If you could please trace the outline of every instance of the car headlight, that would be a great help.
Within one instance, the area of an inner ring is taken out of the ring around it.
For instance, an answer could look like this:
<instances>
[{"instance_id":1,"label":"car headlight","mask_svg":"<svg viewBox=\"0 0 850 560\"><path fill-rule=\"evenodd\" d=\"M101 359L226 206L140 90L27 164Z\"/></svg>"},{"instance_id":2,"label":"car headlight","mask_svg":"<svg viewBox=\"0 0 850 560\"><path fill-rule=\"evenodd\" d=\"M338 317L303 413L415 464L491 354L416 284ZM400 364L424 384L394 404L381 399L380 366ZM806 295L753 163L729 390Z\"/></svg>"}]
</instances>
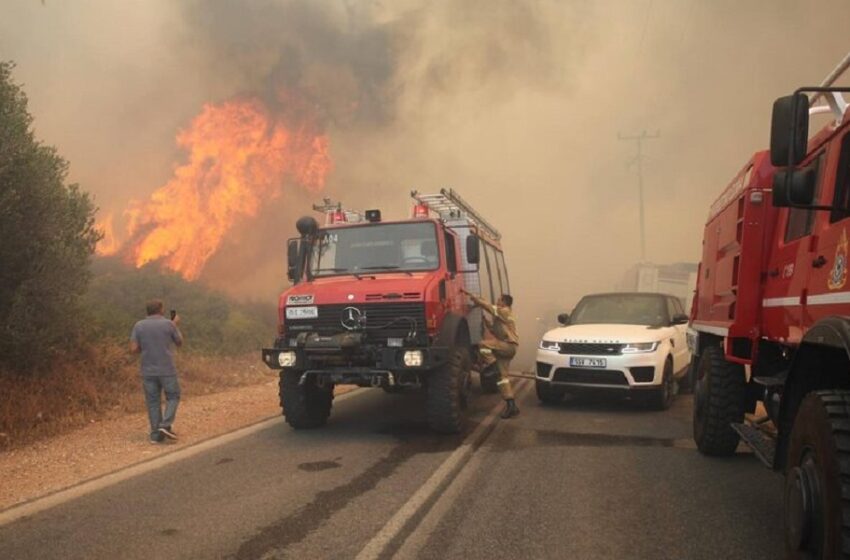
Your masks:
<instances>
[{"instance_id":1,"label":"car headlight","mask_svg":"<svg viewBox=\"0 0 850 560\"><path fill-rule=\"evenodd\" d=\"M423 362L423 356L422 351L418 350L411 351L405 351L403 357L404 365L408 367L420 367Z\"/></svg>"},{"instance_id":2,"label":"car headlight","mask_svg":"<svg viewBox=\"0 0 850 560\"><path fill-rule=\"evenodd\" d=\"M291 351L287 351L278 353L278 362L281 368L285 368L294 366L296 362L296 353Z\"/></svg>"},{"instance_id":3,"label":"car headlight","mask_svg":"<svg viewBox=\"0 0 850 560\"><path fill-rule=\"evenodd\" d=\"M560 343L553 341L541 340L539 346L541 349L553 351L560 351Z\"/></svg>"},{"instance_id":4,"label":"car headlight","mask_svg":"<svg viewBox=\"0 0 850 560\"><path fill-rule=\"evenodd\" d=\"M655 351L658 345L658 341L654 342L640 343L629 343L625 345L622 349L622 354L641 353L646 353Z\"/></svg>"}]
</instances>

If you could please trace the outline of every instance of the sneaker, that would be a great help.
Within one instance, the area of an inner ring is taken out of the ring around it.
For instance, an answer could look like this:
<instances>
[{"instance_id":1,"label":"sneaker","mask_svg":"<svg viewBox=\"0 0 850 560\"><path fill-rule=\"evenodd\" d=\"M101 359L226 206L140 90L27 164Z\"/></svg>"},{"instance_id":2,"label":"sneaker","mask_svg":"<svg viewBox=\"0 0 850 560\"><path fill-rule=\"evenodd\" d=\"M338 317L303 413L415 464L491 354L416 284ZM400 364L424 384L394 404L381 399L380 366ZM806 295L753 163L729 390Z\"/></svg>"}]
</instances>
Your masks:
<instances>
[{"instance_id":1,"label":"sneaker","mask_svg":"<svg viewBox=\"0 0 850 560\"><path fill-rule=\"evenodd\" d=\"M178 438L177 434L172 430L170 426L168 427L161 427L159 428L159 432L167 438L173 440L177 440Z\"/></svg>"}]
</instances>

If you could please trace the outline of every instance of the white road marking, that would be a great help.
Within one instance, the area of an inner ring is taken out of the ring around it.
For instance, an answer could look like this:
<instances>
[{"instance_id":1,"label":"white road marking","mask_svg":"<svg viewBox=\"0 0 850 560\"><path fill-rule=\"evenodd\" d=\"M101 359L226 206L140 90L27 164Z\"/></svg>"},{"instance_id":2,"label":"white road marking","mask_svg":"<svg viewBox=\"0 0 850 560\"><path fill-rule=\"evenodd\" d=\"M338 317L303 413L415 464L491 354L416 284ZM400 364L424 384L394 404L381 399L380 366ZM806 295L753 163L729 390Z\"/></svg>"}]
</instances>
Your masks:
<instances>
[{"instance_id":1,"label":"white road marking","mask_svg":"<svg viewBox=\"0 0 850 560\"><path fill-rule=\"evenodd\" d=\"M72 486L33 500L16 505L0 512L0 526L6 525L22 518L33 515L53 507L127 480L235 441L283 422L283 416L276 416L226 434L214 437L175 451ZM334 398L336 403L358 395L367 394L367 391L355 390Z\"/></svg>"},{"instance_id":2,"label":"white road marking","mask_svg":"<svg viewBox=\"0 0 850 560\"><path fill-rule=\"evenodd\" d=\"M366 545L354 560L376 560L383 555L390 544L407 529L412 521L430 508L450 484L459 477L476 450L495 428L495 421L503 405L501 400L490 412L481 423L448 458L444 461L423 485L393 516L384 526ZM522 381L522 386L517 387L517 398L530 385Z\"/></svg>"}]
</instances>

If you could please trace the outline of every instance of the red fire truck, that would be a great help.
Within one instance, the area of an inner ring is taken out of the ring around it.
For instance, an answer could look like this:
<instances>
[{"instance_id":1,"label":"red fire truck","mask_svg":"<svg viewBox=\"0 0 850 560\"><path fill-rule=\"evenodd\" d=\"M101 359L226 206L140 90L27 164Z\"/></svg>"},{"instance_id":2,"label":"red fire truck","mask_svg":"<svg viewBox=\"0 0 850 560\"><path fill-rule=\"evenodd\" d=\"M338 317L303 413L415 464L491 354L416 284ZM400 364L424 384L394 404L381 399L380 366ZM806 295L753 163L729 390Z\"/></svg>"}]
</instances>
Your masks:
<instances>
[{"instance_id":1,"label":"red fire truck","mask_svg":"<svg viewBox=\"0 0 850 560\"><path fill-rule=\"evenodd\" d=\"M717 456L732 455L742 438L766 465L785 474L785 542L787 558L850 559L850 290L847 267L850 220L850 123L842 89L832 86L850 64L850 54L818 87L804 87L774 103L769 151L755 153L712 206L704 232L703 253L691 317L692 372L694 383L694 438L701 453ZM831 121L809 139L809 118L825 113Z\"/></svg>"},{"instance_id":2,"label":"red fire truck","mask_svg":"<svg viewBox=\"0 0 850 560\"><path fill-rule=\"evenodd\" d=\"M436 432L453 433L462 429L469 393L471 364L484 331L481 310L472 308L460 288L492 300L510 289L499 232L454 191L444 189L432 196L413 191L414 206L411 220L383 221L380 210L369 210L361 215L330 204L316 208L327 211L327 224L321 228L313 217L303 217L296 223L300 238L288 241L288 275L293 284L279 298L279 331L273 348L262 349L265 364L280 371L280 399L285 420L295 429L320 427L329 418L335 384L352 384L364 387L380 387L389 393L409 388L425 388L427 422ZM481 373L481 385L488 392L496 391L495 372Z\"/></svg>"}]
</instances>

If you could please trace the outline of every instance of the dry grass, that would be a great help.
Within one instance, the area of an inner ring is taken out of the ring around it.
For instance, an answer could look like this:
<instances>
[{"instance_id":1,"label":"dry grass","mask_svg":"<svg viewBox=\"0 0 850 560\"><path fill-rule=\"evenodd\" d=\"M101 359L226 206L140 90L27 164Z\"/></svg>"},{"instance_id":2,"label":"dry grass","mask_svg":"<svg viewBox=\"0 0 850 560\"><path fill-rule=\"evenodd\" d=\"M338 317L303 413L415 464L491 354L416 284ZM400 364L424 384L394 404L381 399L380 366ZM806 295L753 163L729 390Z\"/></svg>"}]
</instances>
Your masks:
<instances>
[{"instance_id":1,"label":"dry grass","mask_svg":"<svg viewBox=\"0 0 850 560\"><path fill-rule=\"evenodd\" d=\"M24 376L0 375L0 450L10 449L75 429L94 421L144 411L143 397L139 379L137 357L130 356L124 347L109 343L95 346L73 359L56 359L54 368L40 374ZM178 353L178 369L184 393L192 395L210 394L237 387L266 382L275 378L275 373L264 367L256 353L238 357L210 357L187 353Z\"/></svg>"}]
</instances>

